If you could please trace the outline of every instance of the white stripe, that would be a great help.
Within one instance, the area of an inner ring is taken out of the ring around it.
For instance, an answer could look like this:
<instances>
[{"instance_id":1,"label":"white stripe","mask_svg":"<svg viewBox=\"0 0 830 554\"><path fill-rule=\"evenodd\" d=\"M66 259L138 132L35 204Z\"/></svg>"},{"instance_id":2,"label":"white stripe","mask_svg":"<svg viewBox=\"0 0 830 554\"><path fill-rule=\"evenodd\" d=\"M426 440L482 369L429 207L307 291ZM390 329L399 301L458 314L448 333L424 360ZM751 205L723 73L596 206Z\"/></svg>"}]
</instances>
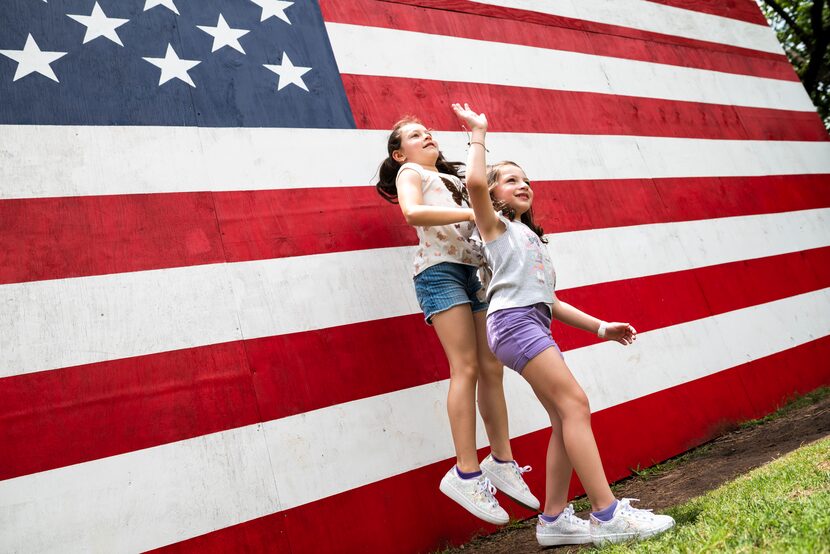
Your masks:
<instances>
[{"instance_id":1,"label":"white stripe","mask_svg":"<svg viewBox=\"0 0 830 554\"><path fill-rule=\"evenodd\" d=\"M293 129L241 129L164 127L16 126L0 126L0 155L7 161L0 164L0 199L173 192L277 189L319 187L370 186L385 152L388 131ZM798 174L830 173L830 142L721 140L622 136L521 133L490 133L487 138L492 160L519 158L532 180L547 180ZM440 132L435 134L448 159L466 159L466 139L463 133ZM33 157L30 149L37 143L38 156Z\"/></svg>"},{"instance_id":2,"label":"white stripe","mask_svg":"<svg viewBox=\"0 0 830 554\"><path fill-rule=\"evenodd\" d=\"M137 551L167 544L323 498L449 458L453 453L445 411L447 380L266 422L263 426L269 453L263 452L259 424L0 482L0 550L32 552ZM830 288L641 334L635 346L624 348L612 342L567 352L569 364L588 395L595 411L767 356L830 334ZM547 418L525 383L515 374L508 371L505 384L513 437L548 427ZM484 436L478 436L479 447L485 444Z\"/></svg>"},{"instance_id":3,"label":"white stripe","mask_svg":"<svg viewBox=\"0 0 830 554\"><path fill-rule=\"evenodd\" d=\"M410 279L412 247L403 247L326 254L1 285L0 299L0 377L218 343L320 329L420 312ZM549 247L559 275L558 290L815 248L830 245L830 208L794 212L572 232L552 235Z\"/></svg>"},{"instance_id":4,"label":"white stripe","mask_svg":"<svg viewBox=\"0 0 830 554\"><path fill-rule=\"evenodd\" d=\"M814 112L815 108L800 81L788 81L574 52L377 27L369 27L327 22L327 29L339 70L345 74L351 74L480 83L558 90L589 92L708 103Z\"/></svg>"},{"instance_id":5,"label":"white stripe","mask_svg":"<svg viewBox=\"0 0 830 554\"><path fill-rule=\"evenodd\" d=\"M558 271L557 288L565 289L617 280L622 280L731 262L765 257L830 245L830 208L785 213L710 219L672 223L577 231L550 235L548 247L555 265L564 269Z\"/></svg>"},{"instance_id":6,"label":"white stripe","mask_svg":"<svg viewBox=\"0 0 830 554\"><path fill-rule=\"evenodd\" d=\"M245 521L281 509L262 426L251 425L87 463L72 465L60 469L0 482L0 551L20 553L53 552L62 554L96 552L138 552L213 531L235 522Z\"/></svg>"},{"instance_id":7,"label":"white stripe","mask_svg":"<svg viewBox=\"0 0 830 554\"><path fill-rule=\"evenodd\" d=\"M658 33L780 54L782 50L774 33L766 26L715 15L697 12L640 0L476 0L477 3L519 9L625 27Z\"/></svg>"}]
</instances>

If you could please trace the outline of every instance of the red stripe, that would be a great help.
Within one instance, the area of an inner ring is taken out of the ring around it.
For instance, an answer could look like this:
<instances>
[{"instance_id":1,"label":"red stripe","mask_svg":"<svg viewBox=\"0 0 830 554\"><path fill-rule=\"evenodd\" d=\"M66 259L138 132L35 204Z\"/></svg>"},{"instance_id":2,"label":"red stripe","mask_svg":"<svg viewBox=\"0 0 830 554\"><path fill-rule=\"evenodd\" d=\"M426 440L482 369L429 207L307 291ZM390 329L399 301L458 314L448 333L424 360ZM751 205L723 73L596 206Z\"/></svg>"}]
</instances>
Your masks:
<instances>
[{"instance_id":1,"label":"red stripe","mask_svg":"<svg viewBox=\"0 0 830 554\"><path fill-rule=\"evenodd\" d=\"M710 0L647 0L652 2L665 5L744 21L765 26L768 26L767 20L754 0L721 0L717 2L713 2Z\"/></svg>"},{"instance_id":2,"label":"red stripe","mask_svg":"<svg viewBox=\"0 0 830 554\"><path fill-rule=\"evenodd\" d=\"M0 480L114 455L259 422L256 399L243 344L234 342L21 375L0 379L0 450L5 453L0 459Z\"/></svg>"},{"instance_id":3,"label":"red stripe","mask_svg":"<svg viewBox=\"0 0 830 554\"><path fill-rule=\"evenodd\" d=\"M830 246L806 251L704 267L691 270L573 288L557 293L561 300L572 304L589 313L602 314L605 320L631 322L640 333L756 305L830 286ZM568 350L602 342L596 337L555 321L553 328L554 336L563 349Z\"/></svg>"},{"instance_id":4,"label":"red stripe","mask_svg":"<svg viewBox=\"0 0 830 554\"><path fill-rule=\"evenodd\" d=\"M423 322L418 314L301 333L216 345L22 375L0 379L0 451L8 454L0 458L0 480L228 429L275 419L448 378L447 364L434 333ZM561 291L561 298L605 319L627 319L643 332L830 286L830 247L808 251ZM555 336L565 350L590 344L595 338L557 324ZM376 372L390 364L395 359L394 371Z\"/></svg>"},{"instance_id":5,"label":"red stripe","mask_svg":"<svg viewBox=\"0 0 830 554\"><path fill-rule=\"evenodd\" d=\"M48 279L73 277L212 263L224 261L213 196L209 193L178 193L0 200L0 284Z\"/></svg>"},{"instance_id":6,"label":"red stripe","mask_svg":"<svg viewBox=\"0 0 830 554\"><path fill-rule=\"evenodd\" d=\"M0 200L0 284L213 263L221 261L235 262L417 244L414 230L406 224L398 208L383 201L370 186L323 189L296 189L210 193L199 193ZM830 174L753 177L648 179L536 182L535 213L548 233L800 210L830 207Z\"/></svg>"},{"instance_id":7,"label":"red stripe","mask_svg":"<svg viewBox=\"0 0 830 554\"><path fill-rule=\"evenodd\" d=\"M448 366L435 334L422 323L422 315L347 326L309 333L245 341L263 416L267 420L276 419L336 404L448 378ZM559 293L561 299L606 319L630 321L641 333L824 288L830 286L830 247L801 252L570 289ZM556 322L555 336L564 351L599 342L596 337ZM367 373L388 366L390 359L396 360L396 370L382 379L367 379ZM326 352L325 360L310 356L308 352ZM345 353L335 361L328 355L332 352ZM407 360L402 362L400 352L407 352Z\"/></svg>"},{"instance_id":8,"label":"red stripe","mask_svg":"<svg viewBox=\"0 0 830 554\"><path fill-rule=\"evenodd\" d=\"M817 112L804 112L679 101L596 93L552 90L494 85L343 74L342 79L357 127L365 129L387 129L402 116L402 106L410 114L429 114L428 124L435 129L457 130L460 125L448 105L462 99L487 114L491 132L504 132L624 135L716 139L828 141L830 137ZM378 102L378 98L395 98L394 102ZM447 106L445 110L436 109L436 106Z\"/></svg>"},{"instance_id":9,"label":"red stripe","mask_svg":"<svg viewBox=\"0 0 830 554\"><path fill-rule=\"evenodd\" d=\"M219 553L243 549L247 552L274 552L274 545L290 546L290 552L424 552L437 550L449 543L460 544L481 531L489 532L495 529L461 510L439 492L437 484L453 462L447 460L305 505L219 530L154 551L177 553ZM830 366L823 362L830 357L830 336L804 345L595 413L592 422L607 476L612 482L628 475L631 467L647 467L709 440L737 422L761 416L773 410L794 393L804 393L830 382ZM544 494L544 460L549 431L543 430L512 440L516 459L535 468L526 477L533 492L542 499ZM533 513L517 507L500 495L504 505L514 517L529 517ZM575 479L571 488L572 497L582 492ZM489 450L483 448L479 453L482 458Z\"/></svg>"},{"instance_id":10,"label":"red stripe","mask_svg":"<svg viewBox=\"0 0 830 554\"><path fill-rule=\"evenodd\" d=\"M407 2L377 2L370 0L341 1L325 0L320 2L325 21L403 30L522 45L718 71L729 73L794 81L799 79L784 54L771 53L592 22L458 0L442 0ZM420 5L439 9L423 9L406 4Z\"/></svg>"}]
</instances>

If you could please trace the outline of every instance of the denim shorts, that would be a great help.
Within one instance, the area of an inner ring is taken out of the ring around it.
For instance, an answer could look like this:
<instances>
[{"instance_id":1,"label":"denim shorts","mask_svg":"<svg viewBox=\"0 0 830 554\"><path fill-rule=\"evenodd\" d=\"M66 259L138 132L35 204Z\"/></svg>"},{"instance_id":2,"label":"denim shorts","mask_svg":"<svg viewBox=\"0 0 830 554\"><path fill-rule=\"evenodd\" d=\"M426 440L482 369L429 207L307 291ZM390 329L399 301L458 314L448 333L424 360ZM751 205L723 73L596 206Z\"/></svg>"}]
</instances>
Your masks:
<instances>
[{"instance_id":1,"label":"denim shorts","mask_svg":"<svg viewBox=\"0 0 830 554\"><path fill-rule=\"evenodd\" d=\"M486 310L489 306L484 300L484 291L477 275L477 267L449 262L442 262L425 269L414 277L414 283L418 302L425 316L426 323L432 325L431 319L434 315L461 304L470 303L472 312Z\"/></svg>"},{"instance_id":2,"label":"denim shorts","mask_svg":"<svg viewBox=\"0 0 830 554\"><path fill-rule=\"evenodd\" d=\"M551 312L547 304L540 303L536 305L499 310L490 314L487 319L487 330L488 344L495 355L503 364L521 374L527 363L548 348L555 347L561 356L561 351L552 337L550 329L551 321Z\"/></svg>"}]
</instances>

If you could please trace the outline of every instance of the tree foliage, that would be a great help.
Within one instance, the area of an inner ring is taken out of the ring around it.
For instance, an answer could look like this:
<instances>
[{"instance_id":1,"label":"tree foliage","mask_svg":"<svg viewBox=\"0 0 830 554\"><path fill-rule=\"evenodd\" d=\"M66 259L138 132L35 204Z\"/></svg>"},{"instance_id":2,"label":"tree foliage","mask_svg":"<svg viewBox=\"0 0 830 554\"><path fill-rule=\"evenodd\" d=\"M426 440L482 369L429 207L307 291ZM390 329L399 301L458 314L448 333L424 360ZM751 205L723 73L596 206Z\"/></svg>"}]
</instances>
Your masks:
<instances>
[{"instance_id":1,"label":"tree foliage","mask_svg":"<svg viewBox=\"0 0 830 554\"><path fill-rule=\"evenodd\" d=\"M801 1L797 0L756 0L778 37L788 57L817 108L826 126L830 131L830 0Z\"/></svg>"}]
</instances>

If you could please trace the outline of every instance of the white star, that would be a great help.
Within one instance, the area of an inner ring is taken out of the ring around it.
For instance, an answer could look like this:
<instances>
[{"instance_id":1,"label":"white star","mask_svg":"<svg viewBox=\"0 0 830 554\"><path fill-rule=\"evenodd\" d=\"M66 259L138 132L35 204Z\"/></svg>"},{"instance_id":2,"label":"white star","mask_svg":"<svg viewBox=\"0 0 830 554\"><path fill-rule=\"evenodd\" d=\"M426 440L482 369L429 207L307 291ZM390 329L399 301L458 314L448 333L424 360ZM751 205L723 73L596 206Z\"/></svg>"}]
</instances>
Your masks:
<instances>
[{"instance_id":1,"label":"white star","mask_svg":"<svg viewBox=\"0 0 830 554\"><path fill-rule=\"evenodd\" d=\"M177 15L180 15L179 12L174 3L173 0L146 0L145 3L144 10L142 11L147 11L152 8L160 5L166 7L172 11Z\"/></svg>"},{"instance_id":2,"label":"white star","mask_svg":"<svg viewBox=\"0 0 830 554\"><path fill-rule=\"evenodd\" d=\"M187 71L202 62L197 60L188 60L180 59L173 49L172 45L168 44L166 54L164 58L155 58L143 57L144 60L160 68L161 72L159 86L172 79L177 78L185 82L195 88L195 85Z\"/></svg>"},{"instance_id":3,"label":"white star","mask_svg":"<svg viewBox=\"0 0 830 554\"><path fill-rule=\"evenodd\" d=\"M31 34L29 34L25 44L23 50L0 50L0 54L18 62L18 66L13 81L15 81L31 73L36 72L41 74L59 83L59 81L49 64L64 56L67 52L59 52L41 51Z\"/></svg>"},{"instance_id":4,"label":"white star","mask_svg":"<svg viewBox=\"0 0 830 554\"><path fill-rule=\"evenodd\" d=\"M98 37L104 37L123 47L123 44L116 32L116 28L128 22L128 19L108 18L96 1L90 16L67 14L67 16L87 27L83 43L85 44Z\"/></svg>"},{"instance_id":5,"label":"white star","mask_svg":"<svg viewBox=\"0 0 830 554\"><path fill-rule=\"evenodd\" d=\"M204 26L196 26L200 29L214 37L212 51L212 53L225 46L229 46L244 54L245 52L237 40L249 32L249 30L230 28L220 12L218 21L216 27Z\"/></svg>"},{"instance_id":6,"label":"white star","mask_svg":"<svg viewBox=\"0 0 830 554\"><path fill-rule=\"evenodd\" d=\"M294 66L286 52L283 52L283 63L280 65L272 65L262 64L265 68L279 75L277 91L281 90L290 84L294 84L306 91L309 91L302 79L303 75L313 68L307 67Z\"/></svg>"},{"instance_id":7,"label":"white star","mask_svg":"<svg viewBox=\"0 0 830 554\"><path fill-rule=\"evenodd\" d=\"M279 0L250 0L262 8L261 21L264 21L270 17L273 16L277 17L287 23L292 24L285 13L284 13L287 8L291 6L294 2L283 1Z\"/></svg>"}]
</instances>

